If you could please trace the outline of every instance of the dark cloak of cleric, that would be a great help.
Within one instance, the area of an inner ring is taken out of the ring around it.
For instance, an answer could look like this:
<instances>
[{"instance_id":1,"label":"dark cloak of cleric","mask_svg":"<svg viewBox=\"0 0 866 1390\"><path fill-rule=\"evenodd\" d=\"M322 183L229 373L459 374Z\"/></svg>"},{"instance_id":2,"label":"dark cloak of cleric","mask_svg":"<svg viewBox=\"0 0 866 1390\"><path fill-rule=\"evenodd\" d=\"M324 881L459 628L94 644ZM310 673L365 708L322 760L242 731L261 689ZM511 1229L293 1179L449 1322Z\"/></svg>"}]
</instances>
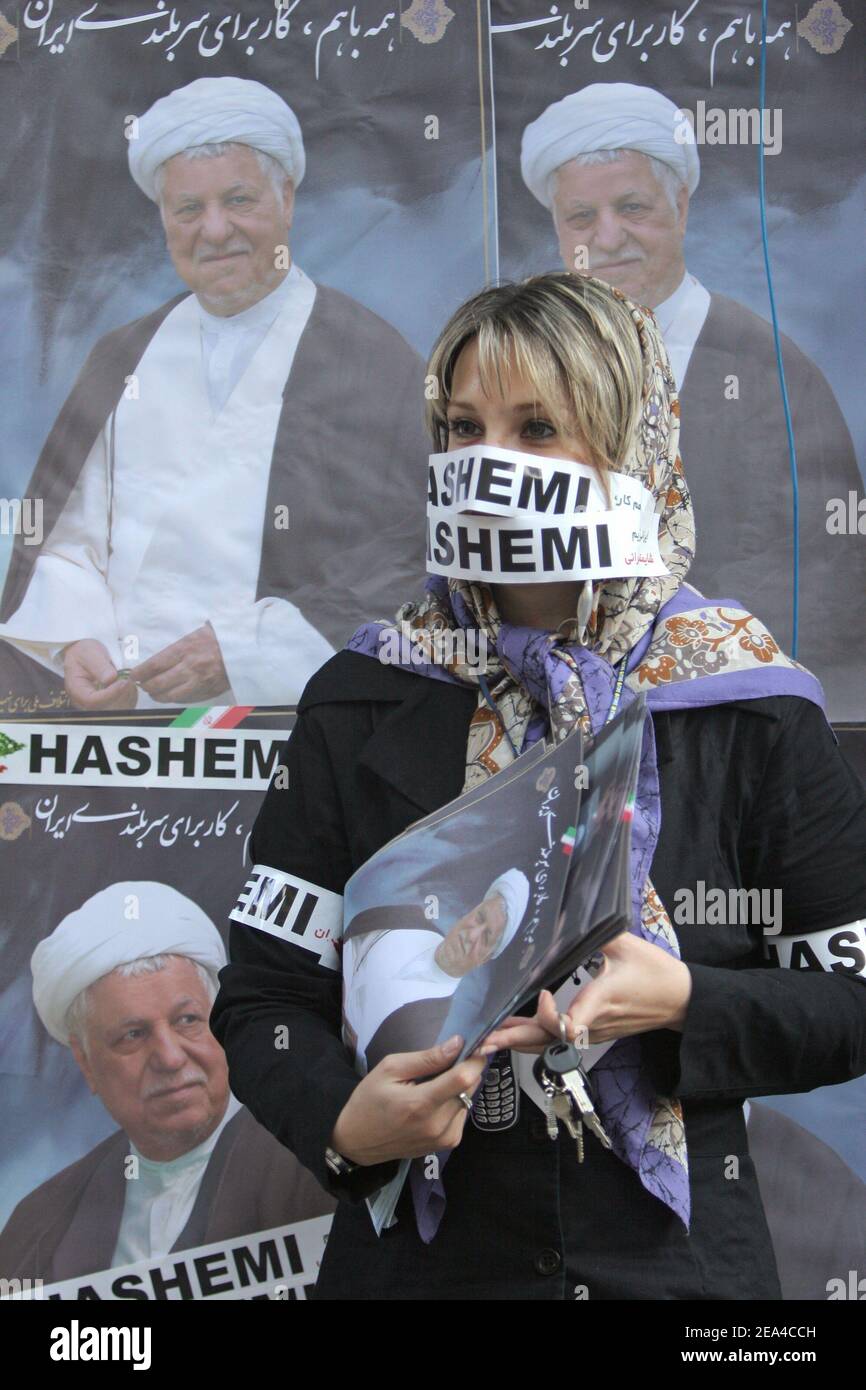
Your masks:
<instances>
[{"instance_id":1,"label":"dark cloak of cleric","mask_svg":"<svg viewBox=\"0 0 866 1390\"><path fill-rule=\"evenodd\" d=\"M129 168L138 186L160 207L170 258L189 290L96 342L48 437L27 490L44 504L42 545L16 537L0 613L0 691L62 692L74 643L100 644L92 707L97 709L108 660L117 671L132 670L126 707L200 702L255 704L292 703L312 674L370 613L386 615L423 574L423 363L395 329L351 297L309 279L288 249L294 199L306 165L301 130L293 111L278 94L253 80L201 78L160 98L139 120L137 138L129 140Z\"/></svg>"}]
</instances>

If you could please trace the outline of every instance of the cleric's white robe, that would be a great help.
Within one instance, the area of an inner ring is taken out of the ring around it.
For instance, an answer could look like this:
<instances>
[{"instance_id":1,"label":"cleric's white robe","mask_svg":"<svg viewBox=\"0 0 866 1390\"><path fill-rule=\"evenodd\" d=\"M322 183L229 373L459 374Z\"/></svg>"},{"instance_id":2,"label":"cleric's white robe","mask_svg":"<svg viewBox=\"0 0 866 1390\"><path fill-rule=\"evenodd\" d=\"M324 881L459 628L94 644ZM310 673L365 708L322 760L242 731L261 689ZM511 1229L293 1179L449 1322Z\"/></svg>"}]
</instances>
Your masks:
<instances>
[{"instance_id":1,"label":"cleric's white robe","mask_svg":"<svg viewBox=\"0 0 866 1390\"><path fill-rule=\"evenodd\" d=\"M111 1268L147 1260L160 1260L168 1254L189 1220L206 1169L218 1141L225 1127L241 1108L240 1102L230 1093L225 1111L218 1125L207 1139L176 1159L161 1162L147 1159L130 1140L130 1151L137 1161L128 1178L119 1231L111 1263Z\"/></svg>"},{"instance_id":2,"label":"cleric's white robe","mask_svg":"<svg viewBox=\"0 0 866 1390\"><path fill-rule=\"evenodd\" d=\"M678 389L682 388L691 356L709 311L711 296L703 285L687 270L680 283L671 295L655 307L653 312L658 322L669 356L673 373Z\"/></svg>"},{"instance_id":3,"label":"cleric's white robe","mask_svg":"<svg viewBox=\"0 0 866 1390\"><path fill-rule=\"evenodd\" d=\"M451 996L461 982L461 978L446 974L435 961L435 952L442 943L445 934L432 926L428 929L391 929L350 937L343 945L344 1014L357 1037L357 1052L363 1058L369 1043L384 1020L396 1010L411 1002Z\"/></svg>"},{"instance_id":4,"label":"cleric's white robe","mask_svg":"<svg viewBox=\"0 0 866 1390\"><path fill-rule=\"evenodd\" d=\"M204 312L193 295L183 300L168 315L148 345L116 413L113 504L110 496L109 455L110 420L100 433L59 520L40 555L24 599L0 634L60 673L59 647L88 636L104 643L117 667L133 666L209 621L214 628L231 685L209 703L270 704L296 701L309 676L332 654L333 647L288 600L272 597L255 600L271 460L287 377L316 295L315 284L294 264L281 286L249 310L224 321ZM159 704L139 689L138 708ZM288 511L290 544L292 498L281 499Z\"/></svg>"}]
</instances>

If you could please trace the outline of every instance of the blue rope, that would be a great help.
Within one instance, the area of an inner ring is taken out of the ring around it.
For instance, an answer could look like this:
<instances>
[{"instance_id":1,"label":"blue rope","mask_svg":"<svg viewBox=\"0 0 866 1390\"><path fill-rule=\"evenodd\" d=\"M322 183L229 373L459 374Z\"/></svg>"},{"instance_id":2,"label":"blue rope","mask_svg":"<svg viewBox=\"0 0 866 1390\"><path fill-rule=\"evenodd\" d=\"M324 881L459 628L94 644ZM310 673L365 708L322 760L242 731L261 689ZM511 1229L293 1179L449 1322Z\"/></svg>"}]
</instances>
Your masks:
<instances>
[{"instance_id":1,"label":"blue rope","mask_svg":"<svg viewBox=\"0 0 866 1390\"><path fill-rule=\"evenodd\" d=\"M759 93L759 108L761 120L761 137L759 141L759 195L762 242L773 329L777 369L780 385L787 433L793 500L793 612L791 656L796 660L798 644L799 612L799 492L795 443L784 369L770 260L766 216L763 123L766 95L767 0L762 0L761 19L761 47Z\"/></svg>"}]
</instances>

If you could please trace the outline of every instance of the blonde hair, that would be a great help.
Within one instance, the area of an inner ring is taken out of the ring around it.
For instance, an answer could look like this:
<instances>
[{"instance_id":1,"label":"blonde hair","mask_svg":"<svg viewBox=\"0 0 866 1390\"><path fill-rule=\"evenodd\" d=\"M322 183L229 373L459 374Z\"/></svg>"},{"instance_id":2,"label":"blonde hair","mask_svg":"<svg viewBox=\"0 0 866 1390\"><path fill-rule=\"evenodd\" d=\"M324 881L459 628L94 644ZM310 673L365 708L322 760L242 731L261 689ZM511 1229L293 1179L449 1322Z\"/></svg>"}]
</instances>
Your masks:
<instances>
[{"instance_id":1,"label":"blonde hair","mask_svg":"<svg viewBox=\"0 0 866 1390\"><path fill-rule=\"evenodd\" d=\"M527 380L539 403L563 437L589 450L589 461L602 471L622 464L627 457L641 409L644 367L638 331L628 307L603 281L560 270L484 290L460 307L446 325L433 348L426 371L436 382L436 393L427 401L426 422L437 450L448 450L447 410L457 358L468 343L477 338L479 373L483 389L490 394L493 379L503 395L503 366L512 366Z\"/></svg>"}]
</instances>

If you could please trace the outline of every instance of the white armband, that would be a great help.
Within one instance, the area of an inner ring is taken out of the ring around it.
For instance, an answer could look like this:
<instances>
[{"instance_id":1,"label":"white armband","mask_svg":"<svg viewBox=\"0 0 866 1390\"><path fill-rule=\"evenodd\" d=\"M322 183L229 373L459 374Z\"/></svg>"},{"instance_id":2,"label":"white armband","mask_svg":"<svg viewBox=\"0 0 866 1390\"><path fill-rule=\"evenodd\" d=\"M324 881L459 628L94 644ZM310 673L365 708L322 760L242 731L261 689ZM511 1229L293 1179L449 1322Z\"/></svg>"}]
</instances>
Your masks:
<instances>
[{"instance_id":1,"label":"white armband","mask_svg":"<svg viewBox=\"0 0 866 1390\"><path fill-rule=\"evenodd\" d=\"M235 907L229 915L232 922L262 930L282 940L307 950L317 956L321 964L332 970L340 970L340 946L343 929L343 897L333 892L299 877L268 866L254 865Z\"/></svg>"},{"instance_id":2,"label":"white armband","mask_svg":"<svg viewBox=\"0 0 866 1390\"><path fill-rule=\"evenodd\" d=\"M777 936L764 942L764 953L773 964L785 968L822 970L866 977L866 918L838 927L795 935Z\"/></svg>"}]
</instances>

